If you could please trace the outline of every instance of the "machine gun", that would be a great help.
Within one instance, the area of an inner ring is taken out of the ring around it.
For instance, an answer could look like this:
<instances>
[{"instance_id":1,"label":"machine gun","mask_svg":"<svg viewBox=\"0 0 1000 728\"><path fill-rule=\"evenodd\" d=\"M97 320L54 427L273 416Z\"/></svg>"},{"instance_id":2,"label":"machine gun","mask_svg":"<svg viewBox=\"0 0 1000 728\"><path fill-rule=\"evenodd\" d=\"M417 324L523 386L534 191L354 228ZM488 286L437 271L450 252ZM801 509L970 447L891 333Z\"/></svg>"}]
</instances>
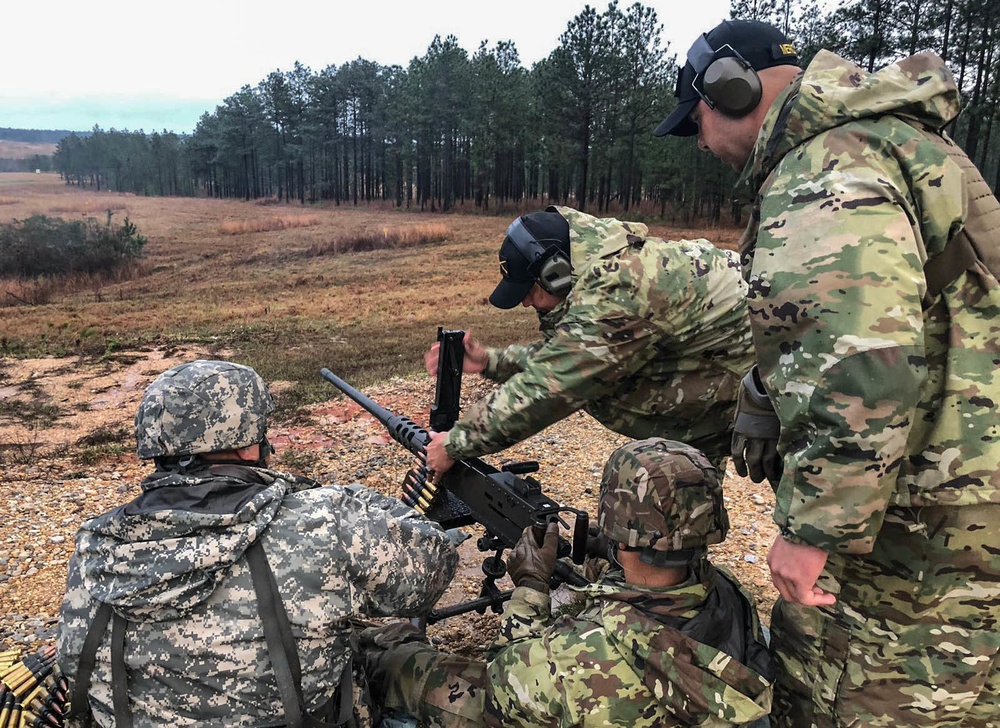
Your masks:
<instances>
[{"instance_id":1,"label":"machine gun","mask_svg":"<svg viewBox=\"0 0 1000 728\"><path fill-rule=\"evenodd\" d=\"M428 480L425 456L429 433L406 416L395 414L378 404L324 367L321 375L378 420L395 440L416 456L421 464L408 472L403 483L403 501L447 529L480 523L486 532L476 543L481 552L496 551L484 560L482 567L485 576L480 597L465 603L431 611L427 623L475 610L484 614L487 607L497 614L512 592L499 590L494 583L507 572L501 553L516 544L525 528L532 525L539 540L548 522L567 512L575 514L572 545L560 537L558 556L571 556L575 564L582 564L587 551L589 518L586 512L559 504L544 494L539 482L527 474L539 470L536 462L509 464L498 470L477 458L458 461L436 485ZM464 359L464 331L447 331L438 328L439 354L435 402L431 409L431 427L437 431L448 430L458 417L462 367ZM589 582L564 561L557 561L553 582L582 586Z\"/></svg>"}]
</instances>

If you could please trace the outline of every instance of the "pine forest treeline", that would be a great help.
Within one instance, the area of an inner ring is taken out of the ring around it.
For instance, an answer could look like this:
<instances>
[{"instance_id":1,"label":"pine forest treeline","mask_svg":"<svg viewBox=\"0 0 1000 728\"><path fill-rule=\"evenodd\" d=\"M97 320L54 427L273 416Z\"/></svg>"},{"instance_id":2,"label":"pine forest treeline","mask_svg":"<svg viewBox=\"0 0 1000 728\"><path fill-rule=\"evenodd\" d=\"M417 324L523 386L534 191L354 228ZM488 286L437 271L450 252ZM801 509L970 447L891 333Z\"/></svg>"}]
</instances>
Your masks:
<instances>
[{"instance_id":1,"label":"pine forest treeline","mask_svg":"<svg viewBox=\"0 0 1000 728\"><path fill-rule=\"evenodd\" d=\"M201 119L191 135L94 129L90 136L69 135L60 141L53 161L68 183L147 195L195 195L305 203L323 201L355 205L380 201L411 209L442 211L471 206L484 210L566 203L589 211L640 211L677 221L740 215L732 197L735 174L687 139L654 138L651 131L672 107L678 62L688 50L663 47L661 23L654 10L637 3L624 10L614 1L602 13L588 5L569 23L548 57L526 70L513 43L482 44L470 57L453 36L435 38L424 55L406 66L384 66L362 58L316 72L296 62L290 71L275 70L254 86L246 85ZM964 111L952 132L996 190L1000 185L1000 42L1000 2L985 0L855 0L825 11L815 0L733 0L732 17L765 19L784 28L807 61L824 46L872 70L922 49L935 51L948 62L962 91Z\"/></svg>"}]
</instances>

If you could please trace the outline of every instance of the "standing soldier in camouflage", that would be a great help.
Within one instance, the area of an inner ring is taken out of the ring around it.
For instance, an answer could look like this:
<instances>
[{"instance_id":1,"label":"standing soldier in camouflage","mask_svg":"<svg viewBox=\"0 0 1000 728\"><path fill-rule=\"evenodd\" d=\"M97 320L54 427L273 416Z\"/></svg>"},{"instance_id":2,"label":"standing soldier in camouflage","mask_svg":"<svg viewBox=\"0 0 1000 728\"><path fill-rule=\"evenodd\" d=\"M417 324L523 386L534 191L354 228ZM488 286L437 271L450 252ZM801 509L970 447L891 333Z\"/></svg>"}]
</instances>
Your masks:
<instances>
[{"instance_id":1,"label":"standing soldier in camouflage","mask_svg":"<svg viewBox=\"0 0 1000 728\"><path fill-rule=\"evenodd\" d=\"M394 499L364 488L327 486L268 468L267 417L274 407L264 381L249 367L222 361L196 361L167 370L148 386L134 421L140 459L153 459L157 469L141 483L142 494L132 501L83 524L76 538L57 642L60 668L71 679L73 711L81 718L90 709L99 726L300 725L318 717L333 725L368 726L372 721L362 676L353 672L352 616L412 616L428 612L449 583L457 562L456 548L436 525Z\"/></svg>"},{"instance_id":2,"label":"standing soldier in camouflage","mask_svg":"<svg viewBox=\"0 0 1000 728\"><path fill-rule=\"evenodd\" d=\"M1000 401L1000 286L995 278L1000 250L1000 207L971 161L942 130L958 113L959 93L947 66L932 53L919 53L871 74L828 51L820 51L803 72L787 39L772 25L728 20L700 38L691 49L677 87L678 106L655 133L698 136L698 144L739 170L756 195L753 217L742 244L759 378L779 419L782 468L771 469L776 485L775 520L781 530L768 555L772 578L781 596L772 618L772 644L780 661L774 711L787 726L999 726L1000 722ZM749 431L736 445L745 446L755 438Z\"/></svg>"},{"instance_id":3,"label":"standing soldier in camouflage","mask_svg":"<svg viewBox=\"0 0 1000 728\"><path fill-rule=\"evenodd\" d=\"M717 471L700 452L682 443L653 438L621 446L608 460L601 480L598 525L609 544L610 567L599 583L581 589L588 599L579 614L554 616L548 588L556 560L557 524L551 523L541 546L529 527L511 553L508 570L517 588L501 619L500 633L486 664L433 650L406 624L366 632L362 637L387 707L404 710L435 726L562 726L646 728L688 725L723 726L748 723L766 716L770 708L772 669L752 598L731 574L709 563L706 547L724 540L729 524Z\"/></svg>"},{"instance_id":4,"label":"standing soldier in camouflage","mask_svg":"<svg viewBox=\"0 0 1000 728\"><path fill-rule=\"evenodd\" d=\"M529 437L582 408L609 429L633 439L660 436L689 443L705 453L718 468L727 454L739 381L752 362L752 346L745 304L746 289L735 253L718 249L705 240L669 241L649 236L645 224L591 216L566 207L552 207L517 219L509 227L499 252L501 280L489 299L497 308L532 307L538 311L542 341L489 350L469 335L466 340L465 372L478 373L503 384L467 412L447 433L434 433L428 448L427 465L439 475L458 460L497 452ZM438 344L424 357L429 374L436 375Z\"/></svg>"}]
</instances>

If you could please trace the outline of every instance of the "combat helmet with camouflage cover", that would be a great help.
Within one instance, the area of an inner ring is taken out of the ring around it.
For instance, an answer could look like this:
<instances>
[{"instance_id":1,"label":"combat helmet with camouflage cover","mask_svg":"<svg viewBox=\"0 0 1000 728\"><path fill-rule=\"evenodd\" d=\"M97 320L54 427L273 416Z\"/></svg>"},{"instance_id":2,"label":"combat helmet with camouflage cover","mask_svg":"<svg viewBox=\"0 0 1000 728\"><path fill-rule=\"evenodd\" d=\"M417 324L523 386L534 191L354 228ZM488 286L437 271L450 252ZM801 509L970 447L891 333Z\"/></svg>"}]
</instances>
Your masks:
<instances>
[{"instance_id":1,"label":"combat helmet with camouflage cover","mask_svg":"<svg viewBox=\"0 0 1000 728\"><path fill-rule=\"evenodd\" d=\"M683 443L658 437L629 443L614 451L606 463L602 478L598 516L600 532L612 543L622 543L629 550L642 550L642 561L662 566L682 565L701 555L707 545L722 542L728 532L729 522L723 499L722 488L717 471L700 451Z\"/></svg>"},{"instance_id":2,"label":"combat helmet with camouflage cover","mask_svg":"<svg viewBox=\"0 0 1000 728\"><path fill-rule=\"evenodd\" d=\"M263 442L267 428L267 416L275 408L266 384L252 368L231 362L198 360L171 368L155 379L146 390L135 417L135 432L139 458L179 457L238 449Z\"/></svg>"}]
</instances>

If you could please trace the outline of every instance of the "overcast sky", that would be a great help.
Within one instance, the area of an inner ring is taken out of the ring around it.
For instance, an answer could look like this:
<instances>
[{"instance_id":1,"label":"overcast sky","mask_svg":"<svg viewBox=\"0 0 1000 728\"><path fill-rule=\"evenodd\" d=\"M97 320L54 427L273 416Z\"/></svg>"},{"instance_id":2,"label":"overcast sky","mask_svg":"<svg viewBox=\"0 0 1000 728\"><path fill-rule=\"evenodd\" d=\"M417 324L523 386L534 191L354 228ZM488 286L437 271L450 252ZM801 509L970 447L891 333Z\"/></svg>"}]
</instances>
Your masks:
<instances>
[{"instance_id":1,"label":"overcast sky","mask_svg":"<svg viewBox=\"0 0 1000 728\"><path fill-rule=\"evenodd\" d=\"M1 16L5 28L0 46L0 127L89 131L96 123L103 129L192 131L200 115L246 84L255 85L273 70L289 71L296 60L316 71L361 57L385 65L407 65L412 58L424 55L435 35L454 35L471 56L484 39L491 47L500 40L513 40L526 69L550 53L570 20L588 5L582 0L502 0L485 4L459 0L285 0L173 0L167 4L128 0L8 0ZM684 0L648 0L642 4L656 10L670 52L681 59L696 36L728 17L729 0L700 0L695 8ZM590 3L599 13L607 10L607 2Z\"/></svg>"}]
</instances>

